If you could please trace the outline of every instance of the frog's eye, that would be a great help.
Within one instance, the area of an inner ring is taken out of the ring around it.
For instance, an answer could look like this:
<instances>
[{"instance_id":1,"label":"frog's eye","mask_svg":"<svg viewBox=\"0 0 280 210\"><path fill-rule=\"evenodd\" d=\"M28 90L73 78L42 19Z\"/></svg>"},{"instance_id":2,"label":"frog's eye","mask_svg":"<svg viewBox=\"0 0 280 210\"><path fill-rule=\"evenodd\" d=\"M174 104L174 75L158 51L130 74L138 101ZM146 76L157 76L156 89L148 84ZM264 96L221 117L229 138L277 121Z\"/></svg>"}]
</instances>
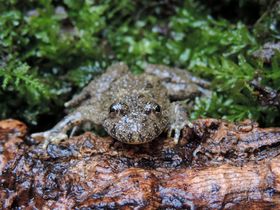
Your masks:
<instances>
[{"instance_id":1,"label":"frog's eye","mask_svg":"<svg viewBox=\"0 0 280 210\"><path fill-rule=\"evenodd\" d=\"M114 115L119 114L123 115L127 113L128 111L128 107L125 103L117 102L115 103L114 103L110 106L109 111L111 117L116 116Z\"/></svg>"},{"instance_id":2,"label":"frog's eye","mask_svg":"<svg viewBox=\"0 0 280 210\"><path fill-rule=\"evenodd\" d=\"M154 107L154 111L159 113L160 111L161 113L161 109L160 105L156 104Z\"/></svg>"},{"instance_id":3,"label":"frog's eye","mask_svg":"<svg viewBox=\"0 0 280 210\"><path fill-rule=\"evenodd\" d=\"M160 113L161 112L161 108L159 104L152 102L150 102L146 104L144 108L145 113L148 114L152 113L152 112L156 113Z\"/></svg>"}]
</instances>

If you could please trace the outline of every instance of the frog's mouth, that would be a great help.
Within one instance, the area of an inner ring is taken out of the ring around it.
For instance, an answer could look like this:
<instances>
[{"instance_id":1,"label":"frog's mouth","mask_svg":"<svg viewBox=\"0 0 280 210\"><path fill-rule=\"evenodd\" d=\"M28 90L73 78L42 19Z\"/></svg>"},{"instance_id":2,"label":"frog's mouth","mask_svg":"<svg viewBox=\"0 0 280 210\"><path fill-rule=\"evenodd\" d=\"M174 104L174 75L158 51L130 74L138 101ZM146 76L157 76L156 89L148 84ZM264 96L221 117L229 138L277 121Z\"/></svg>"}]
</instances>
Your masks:
<instances>
[{"instance_id":1,"label":"frog's mouth","mask_svg":"<svg viewBox=\"0 0 280 210\"><path fill-rule=\"evenodd\" d=\"M166 127L167 121L166 119L156 119L158 120L147 118L148 117L141 118L141 120L133 117L129 117L125 116L124 117L117 119L113 119L109 118L105 119L104 123L103 124L104 128L110 136L122 142L129 144L141 144L146 143L151 141L160 135Z\"/></svg>"}]
</instances>

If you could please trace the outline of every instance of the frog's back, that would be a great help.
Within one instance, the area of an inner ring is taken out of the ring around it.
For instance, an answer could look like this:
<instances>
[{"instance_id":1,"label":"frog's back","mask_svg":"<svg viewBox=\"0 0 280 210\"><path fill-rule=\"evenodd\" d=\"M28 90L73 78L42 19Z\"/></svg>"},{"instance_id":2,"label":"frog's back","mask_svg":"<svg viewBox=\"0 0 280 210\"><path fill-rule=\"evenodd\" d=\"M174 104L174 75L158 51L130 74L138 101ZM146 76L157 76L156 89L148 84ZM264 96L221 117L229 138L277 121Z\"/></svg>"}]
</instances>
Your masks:
<instances>
[{"instance_id":1,"label":"frog's back","mask_svg":"<svg viewBox=\"0 0 280 210\"><path fill-rule=\"evenodd\" d=\"M104 97L108 98L109 104L112 103L123 100L126 98L139 97L138 103L141 103L139 99L144 98L157 103L164 107L168 106L169 102L167 91L165 87L161 85L161 81L157 78L151 75L144 74L138 75L134 75L130 73L124 75L117 80L112 84L110 89Z\"/></svg>"}]
</instances>

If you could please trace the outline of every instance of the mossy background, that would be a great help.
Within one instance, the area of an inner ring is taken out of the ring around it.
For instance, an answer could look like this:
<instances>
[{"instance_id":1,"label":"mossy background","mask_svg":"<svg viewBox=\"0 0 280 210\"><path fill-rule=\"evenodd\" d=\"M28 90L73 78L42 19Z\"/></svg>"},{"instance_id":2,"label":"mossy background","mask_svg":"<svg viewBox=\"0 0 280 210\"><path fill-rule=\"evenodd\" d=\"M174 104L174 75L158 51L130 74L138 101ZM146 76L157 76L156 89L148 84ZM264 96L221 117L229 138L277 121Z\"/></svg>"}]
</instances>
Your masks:
<instances>
[{"instance_id":1,"label":"mossy background","mask_svg":"<svg viewBox=\"0 0 280 210\"><path fill-rule=\"evenodd\" d=\"M280 56L276 55L271 65L264 65L262 61L252 57L252 53L267 41L276 41L280 39L280 1L250 0L236 0L216 1L166 0L158 1L138 0L134 1L124 0L115 1L105 0L101 1L85 0L78 1L74 0L0 0L0 118L16 118L24 121L34 130L50 127L63 116L63 103L68 100L93 78L113 62L124 61L136 72L141 71L146 63L164 64L187 69L196 75L206 78L212 82L213 96L209 99L197 99L190 118L194 119L200 117L210 117L223 118L236 121L248 118L256 120L264 126L280 126L279 111L276 107L266 107L259 105L255 94L249 84L257 75L262 78L263 84L279 90L280 84Z\"/></svg>"}]
</instances>

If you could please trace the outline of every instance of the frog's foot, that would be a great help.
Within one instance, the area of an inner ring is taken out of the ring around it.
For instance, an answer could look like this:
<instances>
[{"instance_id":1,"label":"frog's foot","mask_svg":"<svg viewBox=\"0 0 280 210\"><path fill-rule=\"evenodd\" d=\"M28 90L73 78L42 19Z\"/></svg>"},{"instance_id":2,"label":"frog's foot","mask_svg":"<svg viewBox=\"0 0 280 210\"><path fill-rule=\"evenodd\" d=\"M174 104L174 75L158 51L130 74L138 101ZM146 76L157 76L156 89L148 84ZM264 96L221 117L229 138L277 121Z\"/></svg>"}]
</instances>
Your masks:
<instances>
[{"instance_id":1,"label":"frog's foot","mask_svg":"<svg viewBox=\"0 0 280 210\"><path fill-rule=\"evenodd\" d=\"M68 138L67 134L64 133L51 130L49 131L48 131L37 133L32 134L31 137L32 138L35 140L42 142L42 147L45 149L48 145L48 144L52 143L57 144L63 140Z\"/></svg>"},{"instance_id":2,"label":"frog's foot","mask_svg":"<svg viewBox=\"0 0 280 210\"><path fill-rule=\"evenodd\" d=\"M168 132L168 136L169 138L173 137L174 143L177 144L178 144L181 134L182 129L187 126L187 127L192 128L193 128L193 124L190 121L186 120L181 122L176 122L170 125L169 131Z\"/></svg>"}]
</instances>

